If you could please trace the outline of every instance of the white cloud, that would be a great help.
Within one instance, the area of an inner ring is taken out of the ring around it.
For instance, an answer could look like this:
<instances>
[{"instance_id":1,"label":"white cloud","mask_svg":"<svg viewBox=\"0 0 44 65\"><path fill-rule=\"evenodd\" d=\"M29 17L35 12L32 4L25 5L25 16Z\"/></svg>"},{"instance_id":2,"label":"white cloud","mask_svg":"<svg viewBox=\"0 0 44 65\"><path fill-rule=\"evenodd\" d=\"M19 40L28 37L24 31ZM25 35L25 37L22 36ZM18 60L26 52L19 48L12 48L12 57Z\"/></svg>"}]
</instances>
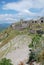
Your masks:
<instances>
[{"instance_id":1,"label":"white cloud","mask_svg":"<svg viewBox=\"0 0 44 65\"><path fill-rule=\"evenodd\" d=\"M44 10L41 11L42 12L36 13L32 12L28 9L33 8L43 8L44 9L44 0L20 0L22 1L15 3L17 2L13 2L4 4L3 5L2 9L5 10L15 10L19 12L20 13L12 14L1 14L0 16L0 20L6 20L12 22L13 22L22 18L28 17L27 19L31 19L29 17L31 17L32 18L33 17L42 16L44 12Z\"/></svg>"},{"instance_id":2,"label":"white cloud","mask_svg":"<svg viewBox=\"0 0 44 65\"><path fill-rule=\"evenodd\" d=\"M7 20L9 24L10 23L17 21L14 16L16 15L8 14L0 14L0 21L7 23L6 22Z\"/></svg>"},{"instance_id":3,"label":"white cloud","mask_svg":"<svg viewBox=\"0 0 44 65\"><path fill-rule=\"evenodd\" d=\"M3 7L3 9L9 10L9 9L13 10L22 11L26 9L30 9L28 8L32 6L32 5L30 1L32 0L28 1L30 0L23 0L17 3L14 2L5 4Z\"/></svg>"},{"instance_id":4,"label":"white cloud","mask_svg":"<svg viewBox=\"0 0 44 65\"><path fill-rule=\"evenodd\" d=\"M20 11L27 9L34 8L44 8L44 0L21 0L20 2L16 3L14 2L5 4L3 7L3 9L9 10L10 9Z\"/></svg>"},{"instance_id":5,"label":"white cloud","mask_svg":"<svg viewBox=\"0 0 44 65\"><path fill-rule=\"evenodd\" d=\"M32 0L33 4L32 8L44 8L44 0L33 0L33 2Z\"/></svg>"},{"instance_id":6,"label":"white cloud","mask_svg":"<svg viewBox=\"0 0 44 65\"><path fill-rule=\"evenodd\" d=\"M33 13L28 10L25 10L21 12L16 14L0 14L0 22L3 21L1 22L6 22L11 23L16 22L21 19L23 18L23 19L27 20L38 17L38 16L42 16L44 12L44 10L39 13Z\"/></svg>"},{"instance_id":7,"label":"white cloud","mask_svg":"<svg viewBox=\"0 0 44 65\"><path fill-rule=\"evenodd\" d=\"M6 3L8 4L3 5L3 9L6 10L14 10L18 11L23 14L26 13L24 14L28 13L26 14L32 14L32 15L36 13L34 13L29 11L28 9L33 8L44 8L44 0L20 0L22 1L15 3L17 2Z\"/></svg>"}]
</instances>

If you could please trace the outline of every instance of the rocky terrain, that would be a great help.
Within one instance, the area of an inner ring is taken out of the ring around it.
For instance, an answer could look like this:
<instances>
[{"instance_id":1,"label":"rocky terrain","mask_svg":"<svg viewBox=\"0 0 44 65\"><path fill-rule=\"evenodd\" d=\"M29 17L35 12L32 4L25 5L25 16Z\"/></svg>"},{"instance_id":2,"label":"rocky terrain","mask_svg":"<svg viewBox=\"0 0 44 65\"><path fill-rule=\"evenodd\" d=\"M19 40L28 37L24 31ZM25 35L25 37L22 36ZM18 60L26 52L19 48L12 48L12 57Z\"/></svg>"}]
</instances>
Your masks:
<instances>
[{"instance_id":1,"label":"rocky terrain","mask_svg":"<svg viewBox=\"0 0 44 65\"><path fill-rule=\"evenodd\" d=\"M30 36L27 35L19 35L17 36L15 38L8 43L9 44L1 48L2 50L0 50L0 54L1 54L0 57L1 57L1 55L4 57L8 58L12 60L13 65L18 65L20 62L23 62L25 64L27 62L27 59L28 59L28 54L29 54L29 48L28 48L29 43L31 43L31 39ZM3 53L4 52L4 54L3 55L1 54L1 51ZM6 49L6 52L5 49ZM7 49L8 48L8 49Z\"/></svg>"}]
</instances>

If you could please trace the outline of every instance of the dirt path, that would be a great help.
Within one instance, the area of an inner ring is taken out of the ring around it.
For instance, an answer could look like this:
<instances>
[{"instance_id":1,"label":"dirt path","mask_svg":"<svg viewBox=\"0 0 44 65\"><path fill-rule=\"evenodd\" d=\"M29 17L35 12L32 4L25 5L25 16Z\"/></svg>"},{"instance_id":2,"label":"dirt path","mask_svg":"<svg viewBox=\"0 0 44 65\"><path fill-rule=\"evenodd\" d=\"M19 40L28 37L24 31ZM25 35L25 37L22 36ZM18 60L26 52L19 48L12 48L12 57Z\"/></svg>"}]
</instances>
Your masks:
<instances>
[{"instance_id":1,"label":"dirt path","mask_svg":"<svg viewBox=\"0 0 44 65\"><path fill-rule=\"evenodd\" d=\"M18 35L17 37L16 35L16 39L15 37L12 41L11 39L11 45L12 43L11 48L7 54L6 56L5 54L5 57L11 59L13 64L14 65L18 65L20 61L23 61L25 64L25 60L26 61L28 57L29 51L28 45L31 41L30 37L26 35ZM10 43L10 42L9 41L9 43Z\"/></svg>"}]
</instances>

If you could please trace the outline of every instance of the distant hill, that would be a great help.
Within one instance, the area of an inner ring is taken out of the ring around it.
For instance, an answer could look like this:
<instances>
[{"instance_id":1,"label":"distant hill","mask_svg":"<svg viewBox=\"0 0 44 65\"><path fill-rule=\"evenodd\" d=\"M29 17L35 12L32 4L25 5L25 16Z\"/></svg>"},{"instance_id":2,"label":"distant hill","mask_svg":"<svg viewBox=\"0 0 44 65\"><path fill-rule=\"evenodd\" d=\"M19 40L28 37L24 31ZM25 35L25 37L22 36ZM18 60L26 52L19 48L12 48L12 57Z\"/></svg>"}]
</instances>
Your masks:
<instances>
[{"instance_id":1,"label":"distant hill","mask_svg":"<svg viewBox=\"0 0 44 65\"><path fill-rule=\"evenodd\" d=\"M5 29L10 26L10 23L1 23L0 26L0 32L4 30Z\"/></svg>"}]
</instances>

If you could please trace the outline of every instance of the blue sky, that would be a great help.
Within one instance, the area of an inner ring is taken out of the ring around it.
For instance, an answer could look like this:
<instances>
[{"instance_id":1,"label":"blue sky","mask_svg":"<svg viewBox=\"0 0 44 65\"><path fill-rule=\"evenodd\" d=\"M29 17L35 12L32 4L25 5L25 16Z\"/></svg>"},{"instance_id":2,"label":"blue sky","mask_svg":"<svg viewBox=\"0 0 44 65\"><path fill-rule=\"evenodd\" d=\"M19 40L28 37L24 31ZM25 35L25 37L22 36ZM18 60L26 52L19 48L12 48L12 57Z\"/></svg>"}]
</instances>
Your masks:
<instances>
[{"instance_id":1,"label":"blue sky","mask_svg":"<svg viewBox=\"0 0 44 65\"><path fill-rule=\"evenodd\" d=\"M39 16L44 16L44 0L0 0L0 23L12 23L20 20L21 19L27 20L31 19L36 18Z\"/></svg>"}]
</instances>

